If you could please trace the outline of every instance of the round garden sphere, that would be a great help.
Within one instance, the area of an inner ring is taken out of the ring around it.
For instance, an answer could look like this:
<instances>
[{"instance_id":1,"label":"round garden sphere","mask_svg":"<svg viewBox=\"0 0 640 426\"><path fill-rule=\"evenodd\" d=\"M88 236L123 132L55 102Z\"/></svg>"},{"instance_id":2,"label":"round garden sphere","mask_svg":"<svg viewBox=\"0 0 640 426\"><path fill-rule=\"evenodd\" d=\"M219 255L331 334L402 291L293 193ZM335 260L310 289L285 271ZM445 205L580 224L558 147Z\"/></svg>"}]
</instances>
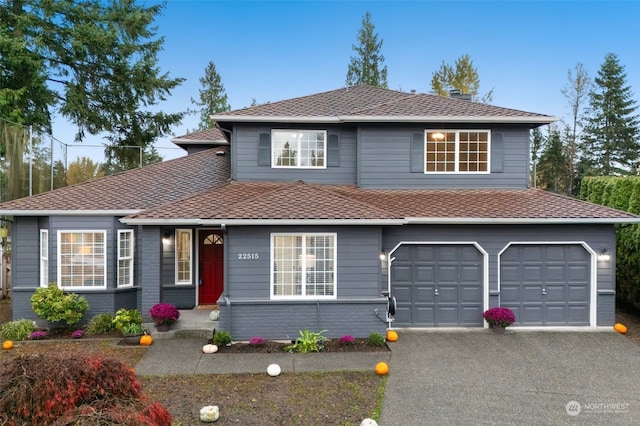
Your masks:
<instances>
[{"instance_id":1,"label":"round garden sphere","mask_svg":"<svg viewBox=\"0 0 640 426\"><path fill-rule=\"evenodd\" d=\"M267 371L267 372L269 376L274 377L280 375L281 371L281 369L279 365L277 364L272 364L268 366Z\"/></svg>"}]
</instances>

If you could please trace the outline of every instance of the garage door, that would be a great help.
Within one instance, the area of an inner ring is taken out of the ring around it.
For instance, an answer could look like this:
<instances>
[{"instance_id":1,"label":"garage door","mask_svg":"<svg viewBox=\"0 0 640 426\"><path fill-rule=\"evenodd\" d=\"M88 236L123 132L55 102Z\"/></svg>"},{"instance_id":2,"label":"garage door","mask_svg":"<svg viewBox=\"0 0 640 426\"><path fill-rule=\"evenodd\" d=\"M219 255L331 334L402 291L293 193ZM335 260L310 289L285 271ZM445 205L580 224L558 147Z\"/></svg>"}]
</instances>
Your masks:
<instances>
[{"instance_id":1,"label":"garage door","mask_svg":"<svg viewBox=\"0 0 640 426\"><path fill-rule=\"evenodd\" d=\"M507 248L500 258L500 304L513 310L516 315L516 325L589 325L591 266L591 254L579 244L559 245L515 245Z\"/></svg>"},{"instance_id":2,"label":"garage door","mask_svg":"<svg viewBox=\"0 0 640 426\"><path fill-rule=\"evenodd\" d=\"M456 245L441 244L437 245L402 245L393 254L394 259L391 265L391 294L396 297L397 305L394 325L423 327L442 326L482 326L483 290L483 254L473 245Z\"/></svg>"}]
</instances>

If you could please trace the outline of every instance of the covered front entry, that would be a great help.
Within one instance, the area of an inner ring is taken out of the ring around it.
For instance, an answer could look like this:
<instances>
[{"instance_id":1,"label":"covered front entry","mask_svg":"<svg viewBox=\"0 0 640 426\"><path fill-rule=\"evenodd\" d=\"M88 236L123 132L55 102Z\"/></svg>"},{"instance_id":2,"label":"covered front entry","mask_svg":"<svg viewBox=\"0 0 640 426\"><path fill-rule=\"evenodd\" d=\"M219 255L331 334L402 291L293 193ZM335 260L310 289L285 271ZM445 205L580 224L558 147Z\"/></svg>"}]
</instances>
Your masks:
<instances>
[{"instance_id":1,"label":"covered front entry","mask_svg":"<svg viewBox=\"0 0 640 426\"><path fill-rule=\"evenodd\" d=\"M484 262L484 254L474 244L403 244L390 254L391 295L396 297L397 304L394 326L405 327L464 326L483 326Z\"/></svg>"},{"instance_id":2,"label":"covered front entry","mask_svg":"<svg viewBox=\"0 0 640 426\"><path fill-rule=\"evenodd\" d=\"M565 326L590 325L591 260L592 256L581 244L512 244L500 256L500 305L512 309L516 316L516 325L530 326L551 325Z\"/></svg>"},{"instance_id":3,"label":"covered front entry","mask_svg":"<svg viewBox=\"0 0 640 426\"><path fill-rule=\"evenodd\" d=\"M222 231L216 230L201 230L199 233L199 253L198 304L215 304L222 293L223 289L224 275L224 236Z\"/></svg>"}]
</instances>

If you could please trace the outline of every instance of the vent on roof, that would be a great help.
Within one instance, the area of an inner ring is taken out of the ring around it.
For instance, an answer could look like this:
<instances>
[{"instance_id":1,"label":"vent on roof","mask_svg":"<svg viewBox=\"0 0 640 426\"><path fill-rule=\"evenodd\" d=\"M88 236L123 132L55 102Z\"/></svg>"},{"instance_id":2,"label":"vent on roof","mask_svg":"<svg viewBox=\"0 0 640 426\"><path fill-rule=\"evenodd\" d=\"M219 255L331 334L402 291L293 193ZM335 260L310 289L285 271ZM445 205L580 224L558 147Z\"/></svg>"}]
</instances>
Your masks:
<instances>
[{"instance_id":1,"label":"vent on roof","mask_svg":"<svg viewBox=\"0 0 640 426\"><path fill-rule=\"evenodd\" d=\"M416 89L411 89L410 93L413 94L417 93L416 92Z\"/></svg>"},{"instance_id":2,"label":"vent on roof","mask_svg":"<svg viewBox=\"0 0 640 426\"><path fill-rule=\"evenodd\" d=\"M226 152L224 151L217 151L216 154L218 156L222 156L226 155Z\"/></svg>"},{"instance_id":3,"label":"vent on roof","mask_svg":"<svg viewBox=\"0 0 640 426\"><path fill-rule=\"evenodd\" d=\"M460 90L458 89L453 89L449 91L449 97L457 99L466 100L471 100L472 98L470 94L462 94Z\"/></svg>"}]
</instances>

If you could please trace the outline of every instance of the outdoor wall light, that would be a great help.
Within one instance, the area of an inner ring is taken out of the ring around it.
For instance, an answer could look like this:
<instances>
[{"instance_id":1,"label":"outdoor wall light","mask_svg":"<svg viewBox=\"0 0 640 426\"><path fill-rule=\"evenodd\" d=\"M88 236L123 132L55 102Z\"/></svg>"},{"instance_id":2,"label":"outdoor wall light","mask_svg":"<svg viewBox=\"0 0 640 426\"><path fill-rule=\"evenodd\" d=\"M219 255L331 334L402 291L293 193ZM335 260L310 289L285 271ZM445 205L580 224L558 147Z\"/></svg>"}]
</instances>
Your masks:
<instances>
[{"instance_id":1,"label":"outdoor wall light","mask_svg":"<svg viewBox=\"0 0 640 426\"><path fill-rule=\"evenodd\" d=\"M598 254L598 260L603 261L609 261L610 259L610 255L605 248L602 248Z\"/></svg>"},{"instance_id":2,"label":"outdoor wall light","mask_svg":"<svg viewBox=\"0 0 640 426\"><path fill-rule=\"evenodd\" d=\"M170 236L169 232L165 232L163 235L162 239L162 243L165 245L168 245L170 242Z\"/></svg>"},{"instance_id":3,"label":"outdoor wall light","mask_svg":"<svg viewBox=\"0 0 640 426\"><path fill-rule=\"evenodd\" d=\"M381 252L379 256L380 260L384 262L386 260L386 256L385 252Z\"/></svg>"}]
</instances>

